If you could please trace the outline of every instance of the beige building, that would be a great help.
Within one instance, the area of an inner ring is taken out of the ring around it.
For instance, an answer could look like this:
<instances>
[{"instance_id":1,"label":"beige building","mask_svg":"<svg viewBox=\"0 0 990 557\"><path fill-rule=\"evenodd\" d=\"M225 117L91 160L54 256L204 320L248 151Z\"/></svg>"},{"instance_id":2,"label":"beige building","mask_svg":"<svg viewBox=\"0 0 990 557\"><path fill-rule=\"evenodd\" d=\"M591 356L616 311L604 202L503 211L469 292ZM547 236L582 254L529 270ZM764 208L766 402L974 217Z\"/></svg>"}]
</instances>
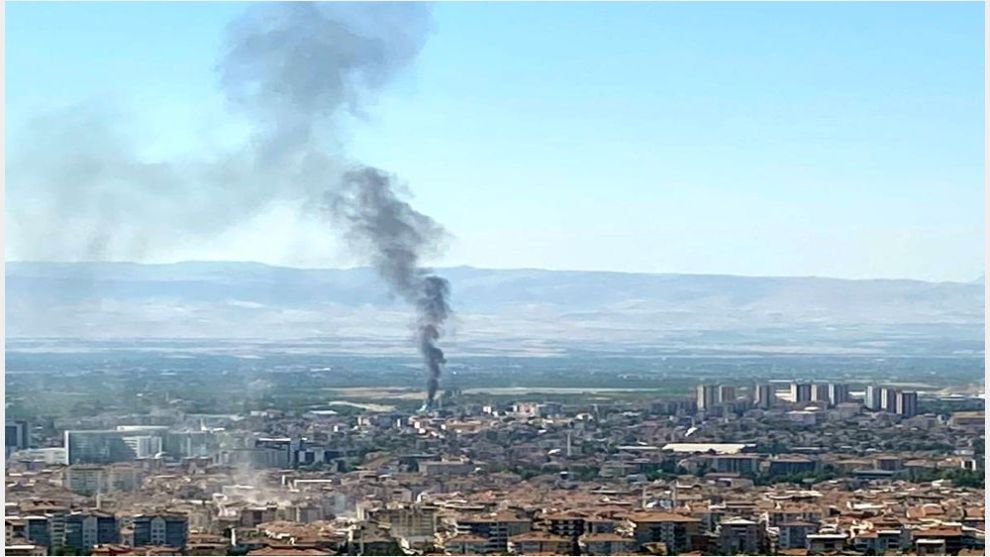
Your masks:
<instances>
[{"instance_id":1,"label":"beige building","mask_svg":"<svg viewBox=\"0 0 990 557\"><path fill-rule=\"evenodd\" d=\"M660 542L665 544L669 551L680 552L687 551L690 547L692 535L699 533L700 519L680 514L667 512L641 512L632 514L630 518L634 525L634 535L636 546L641 547L646 544Z\"/></svg>"},{"instance_id":2,"label":"beige building","mask_svg":"<svg viewBox=\"0 0 990 557\"><path fill-rule=\"evenodd\" d=\"M512 553L522 555L544 555L551 554L566 555L572 553L573 541L569 538L542 531L533 531L510 537L509 548Z\"/></svg>"}]
</instances>

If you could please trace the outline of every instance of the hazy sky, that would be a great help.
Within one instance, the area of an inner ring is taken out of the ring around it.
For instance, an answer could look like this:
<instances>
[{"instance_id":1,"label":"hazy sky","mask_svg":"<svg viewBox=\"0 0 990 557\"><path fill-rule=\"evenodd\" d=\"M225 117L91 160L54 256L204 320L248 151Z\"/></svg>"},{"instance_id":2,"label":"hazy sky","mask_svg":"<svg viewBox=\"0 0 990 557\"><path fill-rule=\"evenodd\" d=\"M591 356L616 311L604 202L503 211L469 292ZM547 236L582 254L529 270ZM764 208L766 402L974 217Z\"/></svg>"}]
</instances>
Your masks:
<instances>
[{"instance_id":1,"label":"hazy sky","mask_svg":"<svg viewBox=\"0 0 990 557\"><path fill-rule=\"evenodd\" d=\"M972 280L983 272L984 228L983 149L983 8L981 3L780 4L436 4L431 36L416 62L367 109L367 117L346 123L350 155L399 174L408 184L416 207L442 223L452 234L447 253L434 264L636 271ZM238 3L87 4L11 3L6 6L6 79L8 152L36 116L94 101L119 107L130 115L126 125L147 160L167 159L234 144L242 138L246 124L227 115L214 69L226 23L244 8ZM145 260L226 259L315 266L354 265L319 218L303 217L284 207L275 207L212 240L189 239L176 229L174 246L143 255ZM6 243L7 260L33 258L31 248L15 236ZM26 198L8 195L6 214L10 222ZM51 234L66 233L51 221Z\"/></svg>"}]
</instances>

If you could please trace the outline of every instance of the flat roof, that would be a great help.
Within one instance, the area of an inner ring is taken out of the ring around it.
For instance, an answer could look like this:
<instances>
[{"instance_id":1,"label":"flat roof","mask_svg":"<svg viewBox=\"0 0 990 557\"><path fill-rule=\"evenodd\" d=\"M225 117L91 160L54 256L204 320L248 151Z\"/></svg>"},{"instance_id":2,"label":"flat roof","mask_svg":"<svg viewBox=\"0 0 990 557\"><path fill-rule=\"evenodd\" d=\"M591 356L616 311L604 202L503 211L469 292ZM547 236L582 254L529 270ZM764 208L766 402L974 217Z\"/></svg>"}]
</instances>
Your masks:
<instances>
[{"instance_id":1,"label":"flat roof","mask_svg":"<svg viewBox=\"0 0 990 557\"><path fill-rule=\"evenodd\" d=\"M735 454L740 452L744 449L754 445L739 443L670 443L662 447L663 450L684 453L702 453L712 451L718 454Z\"/></svg>"}]
</instances>

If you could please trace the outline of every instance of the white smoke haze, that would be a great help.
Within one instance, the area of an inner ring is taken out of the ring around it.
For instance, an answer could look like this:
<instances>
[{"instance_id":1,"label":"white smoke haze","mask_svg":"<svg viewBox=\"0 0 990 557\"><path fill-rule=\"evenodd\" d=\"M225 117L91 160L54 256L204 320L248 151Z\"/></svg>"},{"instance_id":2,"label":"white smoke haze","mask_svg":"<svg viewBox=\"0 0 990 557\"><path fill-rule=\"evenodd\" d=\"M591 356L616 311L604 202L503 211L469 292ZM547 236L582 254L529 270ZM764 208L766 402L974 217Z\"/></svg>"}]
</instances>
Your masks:
<instances>
[{"instance_id":1,"label":"white smoke haze","mask_svg":"<svg viewBox=\"0 0 990 557\"><path fill-rule=\"evenodd\" d=\"M216 67L219 84L233 116L248 118L252 129L243 146L217 156L149 161L140 156L135 139L126 135L119 114L87 106L37 120L24 140L14 147L9 178L9 231L19 249L18 258L41 260L140 260L171 251L184 242L215 237L275 206L296 206L301 216L325 208L331 224L376 270L392 291L417 310L417 343L429 373L428 406L435 395L443 354L436 345L449 312L447 282L421 266L423 258L436 253L444 234L443 228L399 198L394 176L349 159L339 124L342 117L363 117L373 106L376 95L413 61L425 42L431 21L428 6L410 3L278 3L253 5L230 25Z\"/></svg>"},{"instance_id":2,"label":"white smoke haze","mask_svg":"<svg viewBox=\"0 0 990 557\"><path fill-rule=\"evenodd\" d=\"M156 130L136 129L128 114L108 100L91 100L65 110L35 118L9 147L7 183L7 244L19 260L161 260L260 216L276 204L292 206L305 217L320 209L324 193L353 163L347 159L341 122L344 117L363 116L373 108L377 94L413 61L426 39L431 22L428 6L408 3L340 4L280 3L252 5L229 26L215 69L232 118L248 118L252 130L239 147L210 157L197 152L160 161L141 156L142 141L149 143Z\"/></svg>"}]
</instances>

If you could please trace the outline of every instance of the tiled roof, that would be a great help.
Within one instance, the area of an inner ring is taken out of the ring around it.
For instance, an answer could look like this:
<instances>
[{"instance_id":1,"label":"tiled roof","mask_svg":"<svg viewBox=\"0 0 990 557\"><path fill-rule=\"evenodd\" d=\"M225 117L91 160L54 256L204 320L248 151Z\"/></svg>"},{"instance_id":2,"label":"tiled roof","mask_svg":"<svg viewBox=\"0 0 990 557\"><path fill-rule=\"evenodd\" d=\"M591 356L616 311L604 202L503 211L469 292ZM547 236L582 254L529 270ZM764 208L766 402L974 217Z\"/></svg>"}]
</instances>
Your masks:
<instances>
[{"instance_id":1,"label":"tiled roof","mask_svg":"<svg viewBox=\"0 0 990 557\"><path fill-rule=\"evenodd\" d=\"M644 512L632 513L628 518L634 522L679 522L683 523L692 522L700 522L700 520L690 516L667 512L656 511L652 512Z\"/></svg>"}]
</instances>

